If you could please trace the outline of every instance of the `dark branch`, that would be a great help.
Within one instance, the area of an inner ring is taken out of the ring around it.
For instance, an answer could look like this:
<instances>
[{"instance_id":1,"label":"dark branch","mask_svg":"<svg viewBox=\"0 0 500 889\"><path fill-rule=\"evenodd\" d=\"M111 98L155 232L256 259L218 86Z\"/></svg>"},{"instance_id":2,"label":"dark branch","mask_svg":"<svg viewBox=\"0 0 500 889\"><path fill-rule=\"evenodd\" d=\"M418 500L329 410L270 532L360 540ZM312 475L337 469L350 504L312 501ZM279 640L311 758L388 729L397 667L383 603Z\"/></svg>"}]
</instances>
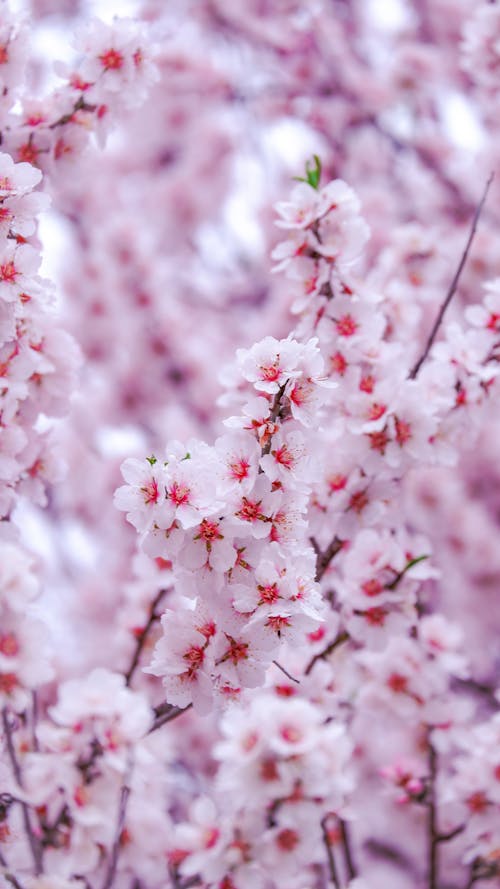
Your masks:
<instances>
[{"instance_id":1,"label":"dark branch","mask_svg":"<svg viewBox=\"0 0 500 889\"><path fill-rule=\"evenodd\" d=\"M428 752L429 770L428 797L428 857L428 885L429 889L437 889L438 885L438 880L439 860L438 853L439 833L437 825L436 785L437 771L438 765L436 752L429 738L428 744L429 748Z\"/></svg>"},{"instance_id":2,"label":"dark branch","mask_svg":"<svg viewBox=\"0 0 500 889\"><path fill-rule=\"evenodd\" d=\"M313 657L305 669L305 675L309 675L317 661L324 659L336 649L340 645L347 641L350 637L348 633L345 631L339 634L327 647Z\"/></svg>"},{"instance_id":3,"label":"dark branch","mask_svg":"<svg viewBox=\"0 0 500 889\"><path fill-rule=\"evenodd\" d=\"M336 888L336 889L340 889L340 883L334 857L333 851L328 832L327 823L328 816L326 814L321 821L321 825L323 836L323 840L327 854L329 872L331 881Z\"/></svg>"},{"instance_id":4,"label":"dark branch","mask_svg":"<svg viewBox=\"0 0 500 889\"><path fill-rule=\"evenodd\" d=\"M124 825L127 803L130 793L130 788L124 784L121 788L118 812L117 825L108 868L103 884L102 889L110 889L115 878L120 848L120 841Z\"/></svg>"},{"instance_id":5,"label":"dark branch","mask_svg":"<svg viewBox=\"0 0 500 889\"><path fill-rule=\"evenodd\" d=\"M35 869L35 875L40 875L43 871L41 849L35 836L32 828L28 805L23 801L21 801L22 814L24 827L32 855ZM16 782L21 789L23 788L23 782L20 767L16 755L7 708L4 708L2 712L3 724L8 755Z\"/></svg>"},{"instance_id":6,"label":"dark branch","mask_svg":"<svg viewBox=\"0 0 500 889\"><path fill-rule=\"evenodd\" d=\"M426 359L433 344L445 313L456 291L462 271L468 256L484 204L486 200L489 189L494 178L494 173L491 173L486 184L482 197L475 212L472 224L465 248L447 294L438 314L428 338L426 345L422 354L414 366L409 375L409 379L415 379L422 365Z\"/></svg>"},{"instance_id":7,"label":"dark branch","mask_svg":"<svg viewBox=\"0 0 500 889\"><path fill-rule=\"evenodd\" d=\"M156 708L154 712L156 717L148 733L151 733L170 721L172 721L180 716L184 713L192 708L192 704L189 704L186 708L181 708L168 704L163 704Z\"/></svg>"},{"instance_id":8,"label":"dark branch","mask_svg":"<svg viewBox=\"0 0 500 889\"><path fill-rule=\"evenodd\" d=\"M300 680L299 680L291 675L277 660L273 660L273 664L289 679L297 684L300 684Z\"/></svg>"},{"instance_id":9,"label":"dark branch","mask_svg":"<svg viewBox=\"0 0 500 889\"><path fill-rule=\"evenodd\" d=\"M315 551L317 557L316 568L316 575L315 579L318 583L325 573L330 563L339 551L342 549L344 542L335 536L324 552L320 550L315 539L311 538L311 543Z\"/></svg>"},{"instance_id":10,"label":"dark branch","mask_svg":"<svg viewBox=\"0 0 500 889\"><path fill-rule=\"evenodd\" d=\"M170 588L163 588L158 591L156 596L151 604L147 622L137 638L135 649L129 668L125 674L126 686L130 685L134 673L139 663L140 657L146 641L149 632L152 626L161 616L156 612L159 605L165 596L170 590Z\"/></svg>"},{"instance_id":11,"label":"dark branch","mask_svg":"<svg viewBox=\"0 0 500 889\"><path fill-rule=\"evenodd\" d=\"M355 865L352 853L349 833L347 823L341 819L339 819L345 862L347 872L350 880L354 880L357 875L357 869Z\"/></svg>"}]
</instances>

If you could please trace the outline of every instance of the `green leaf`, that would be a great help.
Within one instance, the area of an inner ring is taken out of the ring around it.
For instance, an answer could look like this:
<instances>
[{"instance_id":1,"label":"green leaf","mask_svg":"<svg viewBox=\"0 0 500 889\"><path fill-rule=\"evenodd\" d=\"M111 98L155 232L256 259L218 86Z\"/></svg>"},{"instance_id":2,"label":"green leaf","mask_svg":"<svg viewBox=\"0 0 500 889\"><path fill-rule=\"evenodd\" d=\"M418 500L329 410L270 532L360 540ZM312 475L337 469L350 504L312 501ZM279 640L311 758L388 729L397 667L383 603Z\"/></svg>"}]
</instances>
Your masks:
<instances>
[{"instance_id":1,"label":"green leaf","mask_svg":"<svg viewBox=\"0 0 500 889\"><path fill-rule=\"evenodd\" d=\"M392 590L396 589L399 583L410 569L418 563L431 557L427 554L425 554L410 560L405 566L396 576L393 581L385 585L385 589L393 591Z\"/></svg>"},{"instance_id":2,"label":"green leaf","mask_svg":"<svg viewBox=\"0 0 500 889\"><path fill-rule=\"evenodd\" d=\"M307 161L305 167L306 177L292 177L296 181L304 182L310 185L313 189L318 190L322 169L321 161L318 155L313 155L313 161Z\"/></svg>"}]
</instances>

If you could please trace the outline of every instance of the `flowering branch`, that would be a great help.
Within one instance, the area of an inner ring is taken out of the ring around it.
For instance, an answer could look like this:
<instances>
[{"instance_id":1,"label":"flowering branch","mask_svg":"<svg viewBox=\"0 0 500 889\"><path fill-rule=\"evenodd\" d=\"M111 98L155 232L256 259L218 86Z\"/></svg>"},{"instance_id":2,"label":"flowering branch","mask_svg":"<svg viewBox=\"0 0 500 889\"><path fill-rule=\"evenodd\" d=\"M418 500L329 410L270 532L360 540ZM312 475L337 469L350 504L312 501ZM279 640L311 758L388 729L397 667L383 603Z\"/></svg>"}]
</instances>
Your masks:
<instances>
[{"instance_id":1,"label":"flowering branch","mask_svg":"<svg viewBox=\"0 0 500 889\"><path fill-rule=\"evenodd\" d=\"M30 847L34 863L35 870L35 874L38 875L43 872L42 859L42 855L41 850L32 828L29 812L29 808L25 802L21 800L21 805L23 816L23 823ZM18 785L22 790L23 784L21 770L17 758L14 746L7 708L5 707L2 711L3 726L6 739L8 753L13 772Z\"/></svg>"}]
</instances>

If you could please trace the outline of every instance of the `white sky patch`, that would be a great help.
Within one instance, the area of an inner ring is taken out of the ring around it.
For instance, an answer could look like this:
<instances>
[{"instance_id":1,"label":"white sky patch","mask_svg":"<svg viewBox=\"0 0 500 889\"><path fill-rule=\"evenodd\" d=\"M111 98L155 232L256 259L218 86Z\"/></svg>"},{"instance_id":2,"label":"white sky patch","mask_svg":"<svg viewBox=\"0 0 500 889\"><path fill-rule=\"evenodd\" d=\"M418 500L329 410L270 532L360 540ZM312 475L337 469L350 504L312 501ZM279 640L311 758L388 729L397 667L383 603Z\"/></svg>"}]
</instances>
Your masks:
<instances>
[{"instance_id":1,"label":"white sky patch","mask_svg":"<svg viewBox=\"0 0 500 889\"><path fill-rule=\"evenodd\" d=\"M256 212L262 201L264 190L262 171L259 164L248 157L239 159L236 172L236 190L230 194L224 210L224 216L229 226L235 233L239 241L252 253L256 251L261 252L264 248L262 229L256 217Z\"/></svg>"},{"instance_id":2,"label":"white sky patch","mask_svg":"<svg viewBox=\"0 0 500 889\"><path fill-rule=\"evenodd\" d=\"M404 3L399 0L368 0L368 14L370 18L378 26L388 30L393 30L397 31L405 27L408 22L409 17L408 10Z\"/></svg>"},{"instance_id":3,"label":"white sky patch","mask_svg":"<svg viewBox=\"0 0 500 889\"><path fill-rule=\"evenodd\" d=\"M304 164L304 159L316 153L321 155L323 149L318 143L318 136L312 133L310 129L300 121L289 119L278 123L270 127L264 134L264 143L268 150L278 155L287 165L291 169L298 170L301 174Z\"/></svg>"},{"instance_id":4,"label":"white sky patch","mask_svg":"<svg viewBox=\"0 0 500 889\"><path fill-rule=\"evenodd\" d=\"M73 243L71 235L71 225L57 213L50 209L41 214L39 222L38 234L42 242L42 261L40 269L41 276L50 280L56 285L56 294L60 299L59 287L65 265L65 261L70 254Z\"/></svg>"},{"instance_id":5,"label":"white sky patch","mask_svg":"<svg viewBox=\"0 0 500 889\"><path fill-rule=\"evenodd\" d=\"M484 134L471 105L464 96L458 93L452 93L447 95L442 103L441 111L449 137L457 146L472 152L478 152L484 145Z\"/></svg>"},{"instance_id":6,"label":"white sky patch","mask_svg":"<svg viewBox=\"0 0 500 889\"><path fill-rule=\"evenodd\" d=\"M124 456L128 456L132 453L139 453L143 451L145 444L144 439L140 432L133 426L122 426L118 427L104 426L97 430L96 435L98 447L102 455L106 457L113 458Z\"/></svg>"},{"instance_id":7,"label":"white sky patch","mask_svg":"<svg viewBox=\"0 0 500 889\"><path fill-rule=\"evenodd\" d=\"M86 13L90 16L96 16L106 23L111 23L114 17L137 17L138 5L137 0L87 0L87 8Z\"/></svg>"}]
</instances>

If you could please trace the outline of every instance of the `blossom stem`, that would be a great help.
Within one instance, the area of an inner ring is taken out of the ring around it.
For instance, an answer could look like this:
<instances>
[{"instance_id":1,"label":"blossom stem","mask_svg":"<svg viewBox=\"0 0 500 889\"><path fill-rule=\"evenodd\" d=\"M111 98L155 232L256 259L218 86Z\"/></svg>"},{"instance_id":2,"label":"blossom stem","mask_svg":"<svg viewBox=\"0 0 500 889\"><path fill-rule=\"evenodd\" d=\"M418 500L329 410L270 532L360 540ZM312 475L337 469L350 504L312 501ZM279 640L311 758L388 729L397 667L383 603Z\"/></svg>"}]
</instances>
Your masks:
<instances>
[{"instance_id":1,"label":"blossom stem","mask_svg":"<svg viewBox=\"0 0 500 889\"><path fill-rule=\"evenodd\" d=\"M462 271L468 256L481 214L489 189L494 178L494 173L492 172L488 179L481 199L476 209L467 241L456 271L446 296L442 304L429 336L423 352L409 374L409 379L415 379L422 365L426 359L433 344L445 313L456 291Z\"/></svg>"},{"instance_id":2,"label":"blossom stem","mask_svg":"<svg viewBox=\"0 0 500 889\"><path fill-rule=\"evenodd\" d=\"M289 381L287 379L284 384L279 389L275 396L269 417L269 420L273 422L277 420L280 414L282 406L281 401L287 385ZM268 440L262 449L262 457L270 453L272 442L272 435L270 435Z\"/></svg>"},{"instance_id":3,"label":"blossom stem","mask_svg":"<svg viewBox=\"0 0 500 889\"><path fill-rule=\"evenodd\" d=\"M110 889L113 883L115 877L120 848L120 842L124 824L127 804L130 793L130 788L125 784L121 787L116 831L112 849L108 868L102 889Z\"/></svg>"},{"instance_id":4,"label":"blossom stem","mask_svg":"<svg viewBox=\"0 0 500 889\"><path fill-rule=\"evenodd\" d=\"M14 874L6 871L3 875L6 881L12 885L16 889L25 889L22 885L17 879ZM1 865L6 863L2 856L0 860Z\"/></svg>"},{"instance_id":5,"label":"blossom stem","mask_svg":"<svg viewBox=\"0 0 500 889\"><path fill-rule=\"evenodd\" d=\"M439 834L437 824L437 812L435 786L436 782L438 764L437 761L437 754L432 744L429 739L429 774L428 825L429 861L428 884L429 889L437 889L438 883L439 857L438 853L439 841Z\"/></svg>"},{"instance_id":6,"label":"blossom stem","mask_svg":"<svg viewBox=\"0 0 500 889\"><path fill-rule=\"evenodd\" d=\"M297 684L300 684L300 680L299 680L291 675L277 660L273 660L273 664L288 678Z\"/></svg>"},{"instance_id":7,"label":"blossom stem","mask_svg":"<svg viewBox=\"0 0 500 889\"><path fill-rule=\"evenodd\" d=\"M355 879L357 875L357 869L355 865L352 853L350 836L347 824L344 820L339 819L345 863L348 876L349 876L349 881Z\"/></svg>"},{"instance_id":8,"label":"blossom stem","mask_svg":"<svg viewBox=\"0 0 500 889\"><path fill-rule=\"evenodd\" d=\"M167 704L165 703L154 709L156 717L148 733L151 733L167 723L174 720L188 710L192 708L192 704L190 704L184 708L179 708L173 705Z\"/></svg>"},{"instance_id":9,"label":"blossom stem","mask_svg":"<svg viewBox=\"0 0 500 889\"><path fill-rule=\"evenodd\" d=\"M21 801L24 828L32 854L35 870L37 876L43 872L41 849L33 832L30 818L28 805L23 801ZM21 790L23 787L23 783L21 771L15 750L12 735L12 729L9 720L8 711L5 706L2 711L2 717L7 749L13 772L16 781Z\"/></svg>"},{"instance_id":10,"label":"blossom stem","mask_svg":"<svg viewBox=\"0 0 500 889\"><path fill-rule=\"evenodd\" d=\"M346 631L343 631L323 650L315 655L308 664L305 670L305 675L309 675L317 661L325 658L335 650L340 645L347 641L350 637Z\"/></svg>"},{"instance_id":11,"label":"blossom stem","mask_svg":"<svg viewBox=\"0 0 500 889\"><path fill-rule=\"evenodd\" d=\"M146 641L147 636L152 626L161 616L156 612L159 605L171 588L161 588L158 592L151 604L148 619L146 624L138 636L133 656L129 667L125 675L126 686L129 686L135 671L139 663L140 657Z\"/></svg>"},{"instance_id":12,"label":"blossom stem","mask_svg":"<svg viewBox=\"0 0 500 889\"><path fill-rule=\"evenodd\" d=\"M330 563L337 554L343 548L344 541L335 536L324 552L320 550L315 539L311 537L311 543L317 555L316 572L315 580L319 582L325 573Z\"/></svg>"},{"instance_id":13,"label":"blossom stem","mask_svg":"<svg viewBox=\"0 0 500 889\"><path fill-rule=\"evenodd\" d=\"M336 889L340 889L340 883L332 847L328 834L327 821L328 816L326 814L321 821L321 825L324 843L327 854L329 872L331 881L336 888Z\"/></svg>"}]
</instances>

